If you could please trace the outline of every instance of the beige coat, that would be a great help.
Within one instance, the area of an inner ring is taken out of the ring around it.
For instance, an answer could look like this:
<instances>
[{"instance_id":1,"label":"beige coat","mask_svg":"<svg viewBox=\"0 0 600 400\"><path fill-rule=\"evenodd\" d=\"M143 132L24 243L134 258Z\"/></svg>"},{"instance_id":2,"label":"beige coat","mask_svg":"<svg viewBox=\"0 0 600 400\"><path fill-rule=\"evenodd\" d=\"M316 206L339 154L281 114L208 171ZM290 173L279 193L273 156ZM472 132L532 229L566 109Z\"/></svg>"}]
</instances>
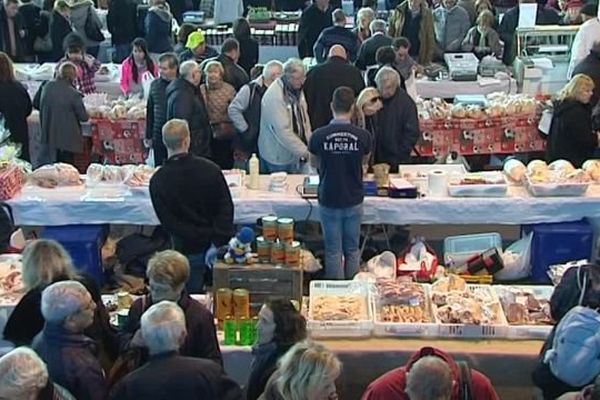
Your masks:
<instances>
[{"instance_id":1,"label":"beige coat","mask_svg":"<svg viewBox=\"0 0 600 400\"><path fill-rule=\"evenodd\" d=\"M421 12L422 16L420 28L419 37L421 47L419 52L418 63L422 65L427 65L431 63L436 46L433 21L433 17L431 9L427 5L424 0L422 1ZM404 2L400 3L392 13L389 20L389 35L394 38L402 36L402 31L404 26L406 13L410 12L409 5L409 0L405 0Z\"/></svg>"}]
</instances>

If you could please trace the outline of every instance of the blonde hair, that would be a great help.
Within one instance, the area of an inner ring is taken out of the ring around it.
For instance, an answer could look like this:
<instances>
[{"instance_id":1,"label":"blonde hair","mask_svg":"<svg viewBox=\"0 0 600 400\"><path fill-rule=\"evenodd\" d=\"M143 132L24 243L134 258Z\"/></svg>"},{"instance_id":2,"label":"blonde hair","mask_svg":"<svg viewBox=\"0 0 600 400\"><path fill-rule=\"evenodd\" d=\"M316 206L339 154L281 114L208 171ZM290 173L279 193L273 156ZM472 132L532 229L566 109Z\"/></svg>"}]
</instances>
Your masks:
<instances>
[{"instance_id":1,"label":"blonde hair","mask_svg":"<svg viewBox=\"0 0 600 400\"><path fill-rule=\"evenodd\" d=\"M33 394L37 396L42 389L47 385L49 376L46 365L34 351L25 347L18 347L0 358L0 398L8 398L12 399L29 398Z\"/></svg>"},{"instance_id":2,"label":"blonde hair","mask_svg":"<svg viewBox=\"0 0 600 400\"><path fill-rule=\"evenodd\" d=\"M483 25L489 28L491 28L494 26L495 18L492 12L488 10L483 10L478 16L476 21L477 25Z\"/></svg>"},{"instance_id":3,"label":"blonde hair","mask_svg":"<svg viewBox=\"0 0 600 400\"><path fill-rule=\"evenodd\" d=\"M204 67L203 72L208 73L210 70L215 69L219 70L221 77L225 77L224 76L225 73L223 65L218 61L214 61L214 60L206 63Z\"/></svg>"},{"instance_id":4,"label":"blonde hair","mask_svg":"<svg viewBox=\"0 0 600 400\"><path fill-rule=\"evenodd\" d=\"M584 74L578 74L573 76L569 82L559 91L556 97L556 100L561 101L568 99L578 99L584 90L593 90L595 86L594 81L588 76Z\"/></svg>"},{"instance_id":5,"label":"blonde hair","mask_svg":"<svg viewBox=\"0 0 600 400\"><path fill-rule=\"evenodd\" d=\"M26 289L30 290L34 288L44 288L58 279L76 279L77 275L73 266L71 258L64 248L57 242L53 240L40 239L34 241L27 245L23 253L22 260L22 271L23 281Z\"/></svg>"},{"instance_id":6,"label":"blonde hair","mask_svg":"<svg viewBox=\"0 0 600 400\"><path fill-rule=\"evenodd\" d=\"M287 400L309 400L313 399L331 383L337 379L341 371L341 364L337 357L321 344L307 340L298 343L291 347L288 351L280 360L278 364L278 368L279 376L276 380L275 384L277 389L282 397Z\"/></svg>"},{"instance_id":7,"label":"blonde hair","mask_svg":"<svg viewBox=\"0 0 600 400\"><path fill-rule=\"evenodd\" d=\"M362 22L365 20L369 20L369 25L366 26L366 29L369 29L369 26L371 22L375 19L375 15L374 10L368 7L363 7L358 10L356 18L356 23L357 27L362 28Z\"/></svg>"},{"instance_id":8,"label":"blonde hair","mask_svg":"<svg viewBox=\"0 0 600 400\"><path fill-rule=\"evenodd\" d=\"M190 272L190 267L188 259L185 256L178 252L173 250L167 250L157 253L151 258L148 264L147 277L159 284L166 285L173 289L179 289L186 283L189 278Z\"/></svg>"},{"instance_id":9,"label":"blonde hair","mask_svg":"<svg viewBox=\"0 0 600 400\"><path fill-rule=\"evenodd\" d=\"M363 108L368 104L375 98L380 97L379 91L375 88L371 87L367 87L361 91L357 98L356 103L356 117L358 126L364 129L366 128L366 119Z\"/></svg>"},{"instance_id":10,"label":"blonde hair","mask_svg":"<svg viewBox=\"0 0 600 400\"><path fill-rule=\"evenodd\" d=\"M57 78L63 80L74 81L77 77L77 68L74 63L68 62L64 62L59 68Z\"/></svg>"},{"instance_id":11,"label":"blonde hair","mask_svg":"<svg viewBox=\"0 0 600 400\"><path fill-rule=\"evenodd\" d=\"M190 133L189 126L186 120L180 119L171 119L163 126L162 131L162 139L164 144L166 148L172 151L178 150L182 148L184 143L185 139L190 137Z\"/></svg>"}]
</instances>

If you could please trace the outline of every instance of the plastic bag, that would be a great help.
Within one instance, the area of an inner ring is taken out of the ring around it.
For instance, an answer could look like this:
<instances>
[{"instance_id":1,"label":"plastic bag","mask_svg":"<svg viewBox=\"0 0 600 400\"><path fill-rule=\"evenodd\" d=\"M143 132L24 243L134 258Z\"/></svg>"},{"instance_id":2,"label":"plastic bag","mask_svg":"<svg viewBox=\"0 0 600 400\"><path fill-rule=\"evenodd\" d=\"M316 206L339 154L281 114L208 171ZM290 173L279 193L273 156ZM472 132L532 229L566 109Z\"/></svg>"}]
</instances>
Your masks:
<instances>
[{"instance_id":1,"label":"plastic bag","mask_svg":"<svg viewBox=\"0 0 600 400\"><path fill-rule=\"evenodd\" d=\"M531 256L531 244L533 235L532 233L528 235L510 245L504 252L502 256L504 267L505 268L498 272L493 276L497 279L509 281L522 279L528 277L531 272L530 258Z\"/></svg>"},{"instance_id":2,"label":"plastic bag","mask_svg":"<svg viewBox=\"0 0 600 400\"><path fill-rule=\"evenodd\" d=\"M301 252L301 264L303 271L311 273L317 272L323 268L320 262L314 256L310 251L302 249Z\"/></svg>"},{"instance_id":3,"label":"plastic bag","mask_svg":"<svg viewBox=\"0 0 600 400\"><path fill-rule=\"evenodd\" d=\"M413 100L413 101L417 101L418 96L416 80L415 73L414 69L413 69L409 78L405 80L405 83L406 91Z\"/></svg>"},{"instance_id":4,"label":"plastic bag","mask_svg":"<svg viewBox=\"0 0 600 400\"><path fill-rule=\"evenodd\" d=\"M385 251L379 255L372 258L368 261L367 266L368 272L373 274L378 278L396 279L396 262L397 264L396 256L391 251Z\"/></svg>"},{"instance_id":5,"label":"plastic bag","mask_svg":"<svg viewBox=\"0 0 600 400\"><path fill-rule=\"evenodd\" d=\"M149 71L146 71L142 76L141 80L142 84L143 93L143 97L146 101L148 99L150 92L150 87L155 78L154 77Z\"/></svg>"}]
</instances>

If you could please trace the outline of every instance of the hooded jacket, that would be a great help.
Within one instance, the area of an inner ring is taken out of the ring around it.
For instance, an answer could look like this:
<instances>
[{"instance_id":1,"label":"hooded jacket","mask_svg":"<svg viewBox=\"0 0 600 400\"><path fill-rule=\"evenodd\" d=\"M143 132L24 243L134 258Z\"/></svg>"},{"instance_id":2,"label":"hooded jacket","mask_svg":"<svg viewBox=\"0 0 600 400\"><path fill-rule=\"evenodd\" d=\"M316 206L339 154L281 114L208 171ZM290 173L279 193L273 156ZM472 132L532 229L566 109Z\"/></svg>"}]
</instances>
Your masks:
<instances>
[{"instance_id":1,"label":"hooded jacket","mask_svg":"<svg viewBox=\"0 0 600 400\"><path fill-rule=\"evenodd\" d=\"M91 16L97 26L103 26L94 8L94 3L90 0L75 0L71 5L71 15L70 17L72 25L75 30L84 40L86 47L94 47L99 46L100 42L93 41L87 37L85 30L85 25L88 18L89 10L91 10Z\"/></svg>"},{"instance_id":2,"label":"hooded jacket","mask_svg":"<svg viewBox=\"0 0 600 400\"><path fill-rule=\"evenodd\" d=\"M592 129L592 111L591 106L572 99L566 99L555 104L546 151L546 160L550 162L560 159L564 159L570 161L576 168L580 168L586 160L592 158L595 150L598 146L598 140L596 135Z\"/></svg>"},{"instance_id":3,"label":"hooded jacket","mask_svg":"<svg viewBox=\"0 0 600 400\"><path fill-rule=\"evenodd\" d=\"M426 2L422 2L420 16L420 28L418 34L420 45L418 50L415 45L413 50L418 53L418 63L422 65L428 65L432 60L435 47L435 36L432 10L428 7ZM406 0L397 6L393 11L389 20L389 36L394 38L403 36L403 32L404 26L407 20L407 14L411 12L409 6L410 0Z\"/></svg>"},{"instance_id":4,"label":"hooded jacket","mask_svg":"<svg viewBox=\"0 0 600 400\"><path fill-rule=\"evenodd\" d=\"M405 393L406 387L407 373L418 360L426 356L435 356L440 358L448 364L451 370L454 382L462 382L460 368L453 358L448 354L435 348L425 347L418 351L412 356L404 367L400 367L385 374L370 384L363 395L362 400L409 400L409 396ZM494 389L489 379L481 373L471 368L472 382L472 398L478 400L500 400ZM454 385L451 400L461 400L460 385Z\"/></svg>"},{"instance_id":5,"label":"hooded jacket","mask_svg":"<svg viewBox=\"0 0 600 400\"><path fill-rule=\"evenodd\" d=\"M145 27L145 38L148 45L148 51L151 53L163 53L172 51L173 47L171 32L172 24L172 15L166 7L151 7L146 15L144 27Z\"/></svg>"},{"instance_id":6,"label":"hooded jacket","mask_svg":"<svg viewBox=\"0 0 600 400\"><path fill-rule=\"evenodd\" d=\"M190 152L195 155L210 158L210 145L212 136L209 119L206 106L198 88L184 78L180 77L170 83L166 90L167 100L167 121L174 118L180 118L186 120L188 123L191 135L191 141Z\"/></svg>"}]
</instances>

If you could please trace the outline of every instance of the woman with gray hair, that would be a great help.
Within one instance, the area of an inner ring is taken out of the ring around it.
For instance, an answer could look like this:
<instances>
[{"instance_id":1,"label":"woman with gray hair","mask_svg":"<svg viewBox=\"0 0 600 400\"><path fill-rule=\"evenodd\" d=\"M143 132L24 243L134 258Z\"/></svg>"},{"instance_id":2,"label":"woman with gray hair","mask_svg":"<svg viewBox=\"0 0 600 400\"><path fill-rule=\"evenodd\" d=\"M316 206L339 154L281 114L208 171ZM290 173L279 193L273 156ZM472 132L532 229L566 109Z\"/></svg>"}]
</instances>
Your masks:
<instances>
[{"instance_id":1,"label":"woman with gray hair","mask_svg":"<svg viewBox=\"0 0 600 400\"><path fill-rule=\"evenodd\" d=\"M56 382L71 392L77 399L96 400L103 400L107 398L108 390L103 371L97 356L96 345L95 341L84 335L83 331L93 323L96 305L86 288L80 282L69 280L52 284L45 289L42 294L41 308L45 323L42 333L36 337L32 347L46 363L50 377Z\"/></svg>"},{"instance_id":2,"label":"woman with gray hair","mask_svg":"<svg viewBox=\"0 0 600 400\"><path fill-rule=\"evenodd\" d=\"M27 292L14 309L4 328L4 339L18 345L30 345L35 337L42 329L44 325L44 319L41 312L41 303L42 291L53 283L66 280L76 280L81 282L91 295L96 305L94 323L86 331L86 335L98 341L100 351L107 364L116 358L118 351L118 338L116 333L109 323L109 316L101 299L100 290L96 282L89 276L76 272L70 256L58 242L52 240L40 239L27 244L22 256L22 267L23 281Z\"/></svg>"},{"instance_id":3,"label":"woman with gray hair","mask_svg":"<svg viewBox=\"0 0 600 400\"><path fill-rule=\"evenodd\" d=\"M302 61L298 59L289 59L284 65L282 77L277 80L268 88L263 97L261 113L260 130L258 145L261 159L263 163L262 172L267 173L279 172L298 173L306 168L309 155L307 144L312 133L306 100L303 91L306 74Z\"/></svg>"},{"instance_id":4,"label":"woman with gray hair","mask_svg":"<svg viewBox=\"0 0 600 400\"><path fill-rule=\"evenodd\" d=\"M149 362L142 368L126 376L115 388L111 399L116 400L156 400L168 398L179 399L209 399L236 400L242 398L242 392L239 386L225 375L219 365L209 360L179 356L178 350L185 340L186 334L186 319L183 311L176 303L169 301L162 301L151 306L141 317L141 334L150 354Z\"/></svg>"},{"instance_id":5,"label":"woman with gray hair","mask_svg":"<svg viewBox=\"0 0 600 400\"><path fill-rule=\"evenodd\" d=\"M0 358L0 399L47 400L76 400L68 391L52 381L49 377L46 365L33 350L25 347L20 347L13 350Z\"/></svg>"}]
</instances>

